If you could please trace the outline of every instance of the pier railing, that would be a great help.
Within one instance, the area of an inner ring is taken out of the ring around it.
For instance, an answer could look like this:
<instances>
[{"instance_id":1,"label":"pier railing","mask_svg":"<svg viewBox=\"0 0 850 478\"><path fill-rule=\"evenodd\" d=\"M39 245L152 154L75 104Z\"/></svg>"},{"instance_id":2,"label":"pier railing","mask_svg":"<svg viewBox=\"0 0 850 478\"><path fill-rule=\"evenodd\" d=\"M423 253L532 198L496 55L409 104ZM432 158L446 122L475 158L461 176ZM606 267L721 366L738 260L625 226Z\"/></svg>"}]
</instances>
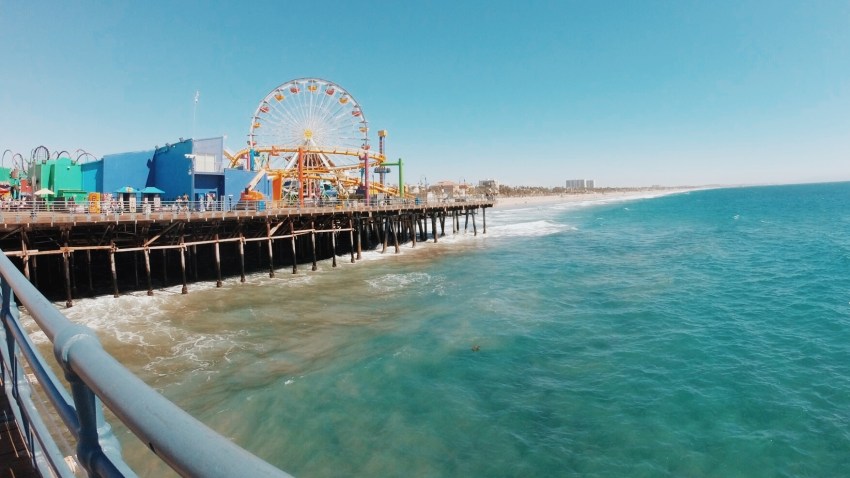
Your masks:
<instances>
[{"instance_id":1,"label":"pier railing","mask_svg":"<svg viewBox=\"0 0 850 478\"><path fill-rule=\"evenodd\" d=\"M78 222L159 219L166 217L219 217L264 214L291 214L304 212L351 211L445 207L471 207L494 204L494 198L482 196L466 196L451 198L393 198L365 200L361 199L307 198L302 202L296 199L243 201L230 197L224 197L214 201L163 201L149 202L107 201L85 202L0 201L0 224L49 223L74 221Z\"/></svg>"},{"instance_id":2,"label":"pier railing","mask_svg":"<svg viewBox=\"0 0 850 478\"><path fill-rule=\"evenodd\" d=\"M75 477L74 460L92 477L135 477L135 473L122 458L120 444L104 418L102 403L158 457L182 476L201 477L265 476L282 477L288 475L236 445L188 414L144 383L104 350L93 332L86 327L72 323L27 280L4 254L0 253L0 294L2 298L2 366L0 376L17 422L24 435L34 466L42 476ZM65 382L55 375L35 346L21 323L16 301L21 303L52 344L55 359L64 374ZM63 433L41 410L44 398L68 430ZM66 459L60 444L67 434L75 441L75 460ZM63 384L70 383L70 392Z\"/></svg>"}]
</instances>

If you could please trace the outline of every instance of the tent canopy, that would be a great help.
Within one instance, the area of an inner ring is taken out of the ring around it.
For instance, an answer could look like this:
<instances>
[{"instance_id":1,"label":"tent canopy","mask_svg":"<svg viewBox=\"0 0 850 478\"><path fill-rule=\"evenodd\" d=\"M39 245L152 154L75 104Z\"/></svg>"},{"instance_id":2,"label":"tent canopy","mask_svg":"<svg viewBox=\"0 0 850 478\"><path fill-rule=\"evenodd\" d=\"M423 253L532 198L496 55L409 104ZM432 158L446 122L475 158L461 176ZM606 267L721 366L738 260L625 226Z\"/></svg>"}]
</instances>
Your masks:
<instances>
[{"instance_id":1,"label":"tent canopy","mask_svg":"<svg viewBox=\"0 0 850 478\"><path fill-rule=\"evenodd\" d=\"M165 191L162 190L152 186L148 186L141 190L140 192L144 194L164 194Z\"/></svg>"},{"instance_id":2,"label":"tent canopy","mask_svg":"<svg viewBox=\"0 0 850 478\"><path fill-rule=\"evenodd\" d=\"M54 195L55 193L51 190L47 188L42 188L35 192L34 194L38 196Z\"/></svg>"},{"instance_id":3,"label":"tent canopy","mask_svg":"<svg viewBox=\"0 0 850 478\"><path fill-rule=\"evenodd\" d=\"M134 193L136 192L135 189L129 186L125 186L125 187L120 188L115 191L117 193Z\"/></svg>"}]
</instances>

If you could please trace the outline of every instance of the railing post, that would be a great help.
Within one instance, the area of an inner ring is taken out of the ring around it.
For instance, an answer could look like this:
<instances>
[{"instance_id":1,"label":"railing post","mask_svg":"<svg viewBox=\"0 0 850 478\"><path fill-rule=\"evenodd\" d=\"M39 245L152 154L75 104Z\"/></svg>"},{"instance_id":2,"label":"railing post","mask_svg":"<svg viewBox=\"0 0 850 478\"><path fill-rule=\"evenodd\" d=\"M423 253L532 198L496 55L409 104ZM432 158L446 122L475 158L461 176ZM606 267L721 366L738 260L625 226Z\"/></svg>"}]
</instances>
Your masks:
<instances>
[{"instance_id":1,"label":"railing post","mask_svg":"<svg viewBox=\"0 0 850 478\"><path fill-rule=\"evenodd\" d=\"M11 288L4 276L0 276L0 293L2 293L2 305L0 308L0 319L2 321L6 339L7 354L10 362L9 366L10 370L14 370L13 365L16 359L15 350L15 342L8 324L11 308L12 301L11 294ZM5 366L0 366L0 377L6 384ZM13 379L12 383L16 383ZM14 395L14 387L13 392Z\"/></svg>"},{"instance_id":2,"label":"railing post","mask_svg":"<svg viewBox=\"0 0 850 478\"><path fill-rule=\"evenodd\" d=\"M62 368L70 386L79 425L76 453L78 461L92 477L113 476L135 476L129 468L118 469L108 455L120 458L121 450L120 444L112 432L111 426L104 420L102 407L98 398L91 389L71 367L72 349L77 346L102 348L100 342L88 328L78 325L72 325L60 331L54 339L54 354Z\"/></svg>"},{"instance_id":3,"label":"railing post","mask_svg":"<svg viewBox=\"0 0 850 478\"><path fill-rule=\"evenodd\" d=\"M12 318L11 310L14 305L11 288L5 277L0 277L0 293L2 293L2 307L0 307L0 315L2 315L3 328L6 339L7 356L9 361L8 366L11 376L8 381L3 370L4 385L8 386L11 382L12 397L18 402L16 408L21 408L22 387L25 396L29 396L29 389L25 373L18 360L17 345L9 323ZM19 424L23 430L22 436L26 441L29 450L35 450L34 439L29 419L26 413L21 413L16 415L20 420ZM35 466L35 453L31 457Z\"/></svg>"}]
</instances>

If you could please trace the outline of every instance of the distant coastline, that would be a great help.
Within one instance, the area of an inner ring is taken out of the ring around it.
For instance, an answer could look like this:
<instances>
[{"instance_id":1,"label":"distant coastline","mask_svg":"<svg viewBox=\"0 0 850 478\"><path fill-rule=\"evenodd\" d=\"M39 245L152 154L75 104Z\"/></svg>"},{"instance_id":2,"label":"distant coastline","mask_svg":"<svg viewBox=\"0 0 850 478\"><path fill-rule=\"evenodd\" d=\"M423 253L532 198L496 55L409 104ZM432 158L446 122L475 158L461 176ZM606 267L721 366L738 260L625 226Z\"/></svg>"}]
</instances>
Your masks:
<instances>
[{"instance_id":1,"label":"distant coastline","mask_svg":"<svg viewBox=\"0 0 850 478\"><path fill-rule=\"evenodd\" d=\"M546 193L538 194L498 196L494 209L517 208L527 206L536 206L559 203L592 202L597 202L615 199L630 199L649 198L692 191L703 188L680 187L682 188L627 188L605 189L559 193Z\"/></svg>"}]
</instances>

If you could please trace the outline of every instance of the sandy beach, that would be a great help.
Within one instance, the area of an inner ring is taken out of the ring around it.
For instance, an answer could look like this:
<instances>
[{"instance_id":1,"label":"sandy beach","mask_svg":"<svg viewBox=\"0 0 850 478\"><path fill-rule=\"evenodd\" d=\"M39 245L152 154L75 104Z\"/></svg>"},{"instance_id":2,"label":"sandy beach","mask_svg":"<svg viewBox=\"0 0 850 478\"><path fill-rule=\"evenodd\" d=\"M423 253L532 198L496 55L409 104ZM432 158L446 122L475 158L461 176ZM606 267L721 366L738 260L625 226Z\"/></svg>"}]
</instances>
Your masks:
<instances>
[{"instance_id":1,"label":"sandy beach","mask_svg":"<svg viewBox=\"0 0 850 478\"><path fill-rule=\"evenodd\" d=\"M494 208L505 209L561 203L582 202L595 202L612 200L617 199L632 199L649 198L692 191L692 189L647 189L643 190L623 190L601 191L547 195L498 197Z\"/></svg>"}]
</instances>

